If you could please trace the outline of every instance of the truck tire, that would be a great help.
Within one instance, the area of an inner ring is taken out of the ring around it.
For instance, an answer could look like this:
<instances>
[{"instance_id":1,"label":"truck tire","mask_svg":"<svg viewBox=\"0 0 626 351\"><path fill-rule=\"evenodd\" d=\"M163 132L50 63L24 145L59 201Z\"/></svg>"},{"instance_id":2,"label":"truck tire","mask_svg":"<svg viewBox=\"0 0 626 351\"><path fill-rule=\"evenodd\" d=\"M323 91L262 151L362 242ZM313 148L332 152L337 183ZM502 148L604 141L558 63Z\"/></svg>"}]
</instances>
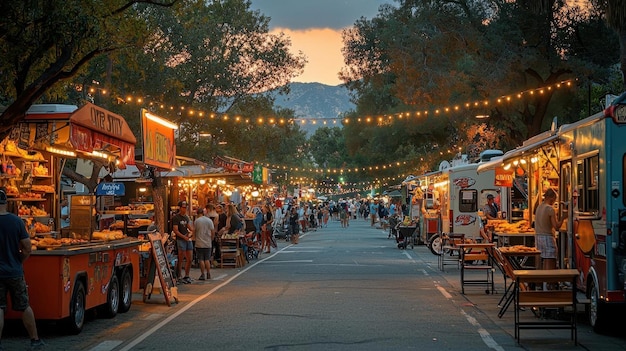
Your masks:
<instances>
[{"instance_id":1,"label":"truck tire","mask_svg":"<svg viewBox=\"0 0 626 351\"><path fill-rule=\"evenodd\" d=\"M67 322L67 329L68 333L76 335L82 331L84 325L85 319L85 308L86 300L85 287L82 281L77 280L75 284L74 291L70 302L69 309L70 307L69 316Z\"/></svg>"},{"instance_id":2,"label":"truck tire","mask_svg":"<svg viewBox=\"0 0 626 351\"><path fill-rule=\"evenodd\" d=\"M130 309L132 301L132 276L130 272L130 267L127 267L122 270L120 282L119 297L119 302L118 313L125 313Z\"/></svg>"},{"instance_id":3,"label":"truck tire","mask_svg":"<svg viewBox=\"0 0 626 351\"><path fill-rule=\"evenodd\" d=\"M107 300L105 304L100 306L100 310L103 314L105 318L112 318L117 314L120 302L120 296L119 281L116 274L113 274L109 282L108 290L107 295Z\"/></svg>"},{"instance_id":4,"label":"truck tire","mask_svg":"<svg viewBox=\"0 0 626 351\"><path fill-rule=\"evenodd\" d=\"M442 243L441 236L438 234L434 234L428 243L428 246L431 252L435 255L440 256L442 253Z\"/></svg>"},{"instance_id":5,"label":"truck tire","mask_svg":"<svg viewBox=\"0 0 626 351\"><path fill-rule=\"evenodd\" d=\"M606 331L607 308L604 303L600 300L599 293L599 289L596 285L594 279L590 278L589 281L588 296L590 303L586 305L587 314L589 322L593 329L597 333L601 333Z\"/></svg>"}]
</instances>

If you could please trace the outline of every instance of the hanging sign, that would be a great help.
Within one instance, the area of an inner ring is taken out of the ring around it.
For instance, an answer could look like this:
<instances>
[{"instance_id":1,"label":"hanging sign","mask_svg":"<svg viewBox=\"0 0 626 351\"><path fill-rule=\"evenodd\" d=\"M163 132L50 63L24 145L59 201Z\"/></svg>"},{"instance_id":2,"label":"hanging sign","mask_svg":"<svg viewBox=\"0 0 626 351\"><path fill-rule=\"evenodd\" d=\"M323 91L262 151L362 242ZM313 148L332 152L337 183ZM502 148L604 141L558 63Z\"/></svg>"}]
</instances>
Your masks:
<instances>
[{"instance_id":1,"label":"hanging sign","mask_svg":"<svg viewBox=\"0 0 626 351\"><path fill-rule=\"evenodd\" d=\"M174 168L176 164L175 159L176 155L175 132L178 127L170 122L155 115L145 109L141 109L141 117L143 144L143 160L146 165L150 165L162 169L170 169Z\"/></svg>"},{"instance_id":2,"label":"hanging sign","mask_svg":"<svg viewBox=\"0 0 626 351\"><path fill-rule=\"evenodd\" d=\"M252 179L254 183L258 184L262 184L263 182L263 168L261 165L257 164L255 164L254 167L252 174Z\"/></svg>"},{"instance_id":3,"label":"hanging sign","mask_svg":"<svg viewBox=\"0 0 626 351\"><path fill-rule=\"evenodd\" d=\"M112 183L102 182L97 185L96 191L96 195L103 196L101 195L118 196L125 196L125 185L122 183Z\"/></svg>"},{"instance_id":4,"label":"hanging sign","mask_svg":"<svg viewBox=\"0 0 626 351\"><path fill-rule=\"evenodd\" d=\"M514 173L510 170L506 170L502 167L498 167L495 169L494 186L512 187L513 183Z\"/></svg>"}]
</instances>

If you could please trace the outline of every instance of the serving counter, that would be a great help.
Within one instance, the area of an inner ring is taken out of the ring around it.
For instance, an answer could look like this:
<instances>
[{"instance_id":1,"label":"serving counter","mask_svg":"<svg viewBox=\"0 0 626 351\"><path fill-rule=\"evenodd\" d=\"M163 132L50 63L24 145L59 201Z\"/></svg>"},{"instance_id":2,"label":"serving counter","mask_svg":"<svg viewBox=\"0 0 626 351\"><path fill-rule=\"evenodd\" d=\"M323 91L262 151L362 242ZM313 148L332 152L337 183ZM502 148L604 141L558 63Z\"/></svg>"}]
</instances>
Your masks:
<instances>
[{"instance_id":1,"label":"serving counter","mask_svg":"<svg viewBox=\"0 0 626 351\"><path fill-rule=\"evenodd\" d=\"M129 310L132 302L132 292L139 289L139 252L138 247L143 242L135 238L126 237L120 240L92 242L84 244L53 247L35 250L24 264L25 278L29 288L30 303L38 320L65 320L68 332L77 334L81 331L84 323L86 310L98 307L103 314L110 317ZM22 318L19 314L9 310L8 318Z\"/></svg>"}]
</instances>

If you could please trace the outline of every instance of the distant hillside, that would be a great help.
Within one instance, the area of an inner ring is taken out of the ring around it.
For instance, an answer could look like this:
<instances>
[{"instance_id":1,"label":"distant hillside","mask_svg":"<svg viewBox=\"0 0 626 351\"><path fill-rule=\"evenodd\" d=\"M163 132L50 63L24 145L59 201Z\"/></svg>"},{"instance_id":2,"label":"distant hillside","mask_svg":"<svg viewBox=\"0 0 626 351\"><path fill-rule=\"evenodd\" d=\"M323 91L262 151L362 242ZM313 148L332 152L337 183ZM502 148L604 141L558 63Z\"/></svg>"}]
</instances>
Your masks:
<instances>
[{"instance_id":1,"label":"distant hillside","mask_svg":"<svg viewBox=\"0 0 626 351\"><path fill-rule=\"evenodd\" d=\"M355 105L351 102L347 89L342 86L331 86L318 83L291 83L289 95L276 95L276 105L294 110L296 117L303 118L334 118L339 117L344 113L355 109ZM302 128L310 134L320 125L319 121L317 125L305 124Z\"/></svg>"}]
</instances>

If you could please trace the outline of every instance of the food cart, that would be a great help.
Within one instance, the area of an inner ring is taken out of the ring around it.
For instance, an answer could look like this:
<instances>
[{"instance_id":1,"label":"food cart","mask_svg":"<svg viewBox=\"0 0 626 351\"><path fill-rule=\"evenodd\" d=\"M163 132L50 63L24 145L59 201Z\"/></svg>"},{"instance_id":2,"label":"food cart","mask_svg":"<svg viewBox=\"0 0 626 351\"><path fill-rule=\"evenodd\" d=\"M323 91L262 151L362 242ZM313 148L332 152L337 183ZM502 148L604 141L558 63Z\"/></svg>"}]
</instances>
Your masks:
<instances>
[{"instance_id":1,"label":"food cart","mask_svg":"<svg viewBox=\"0 0 626 351\"><path fill-rule=\"evenodd\" d=\"M139 288L139 256L138 247L142 242L135 238L130 238L122 231L100 231L95 228L95 195L75 195L70 198L70 229L57 230L60 216L56 195L60 193L60 178L63 160L69 158L83 158L104 157L128 163L134 162L135 137L123 118L90 103L81 107L62 105L39 105L30 109L25 119L4 143L3 157L12 156L12 164L19 165L21 174L15 174L15 169L1 175L9 197L9 209L22 217L29 226L33 251L30 258L24 264L25 277L29 287L30 303L38 319L49 320L65 320L69 333L78 333L82 330L87 310L97 308L106 316L110 317L129 310L132 302L132 293ZM20 318L19 314L8 309L7 318Z\"/></svg>"}]
</instances>

